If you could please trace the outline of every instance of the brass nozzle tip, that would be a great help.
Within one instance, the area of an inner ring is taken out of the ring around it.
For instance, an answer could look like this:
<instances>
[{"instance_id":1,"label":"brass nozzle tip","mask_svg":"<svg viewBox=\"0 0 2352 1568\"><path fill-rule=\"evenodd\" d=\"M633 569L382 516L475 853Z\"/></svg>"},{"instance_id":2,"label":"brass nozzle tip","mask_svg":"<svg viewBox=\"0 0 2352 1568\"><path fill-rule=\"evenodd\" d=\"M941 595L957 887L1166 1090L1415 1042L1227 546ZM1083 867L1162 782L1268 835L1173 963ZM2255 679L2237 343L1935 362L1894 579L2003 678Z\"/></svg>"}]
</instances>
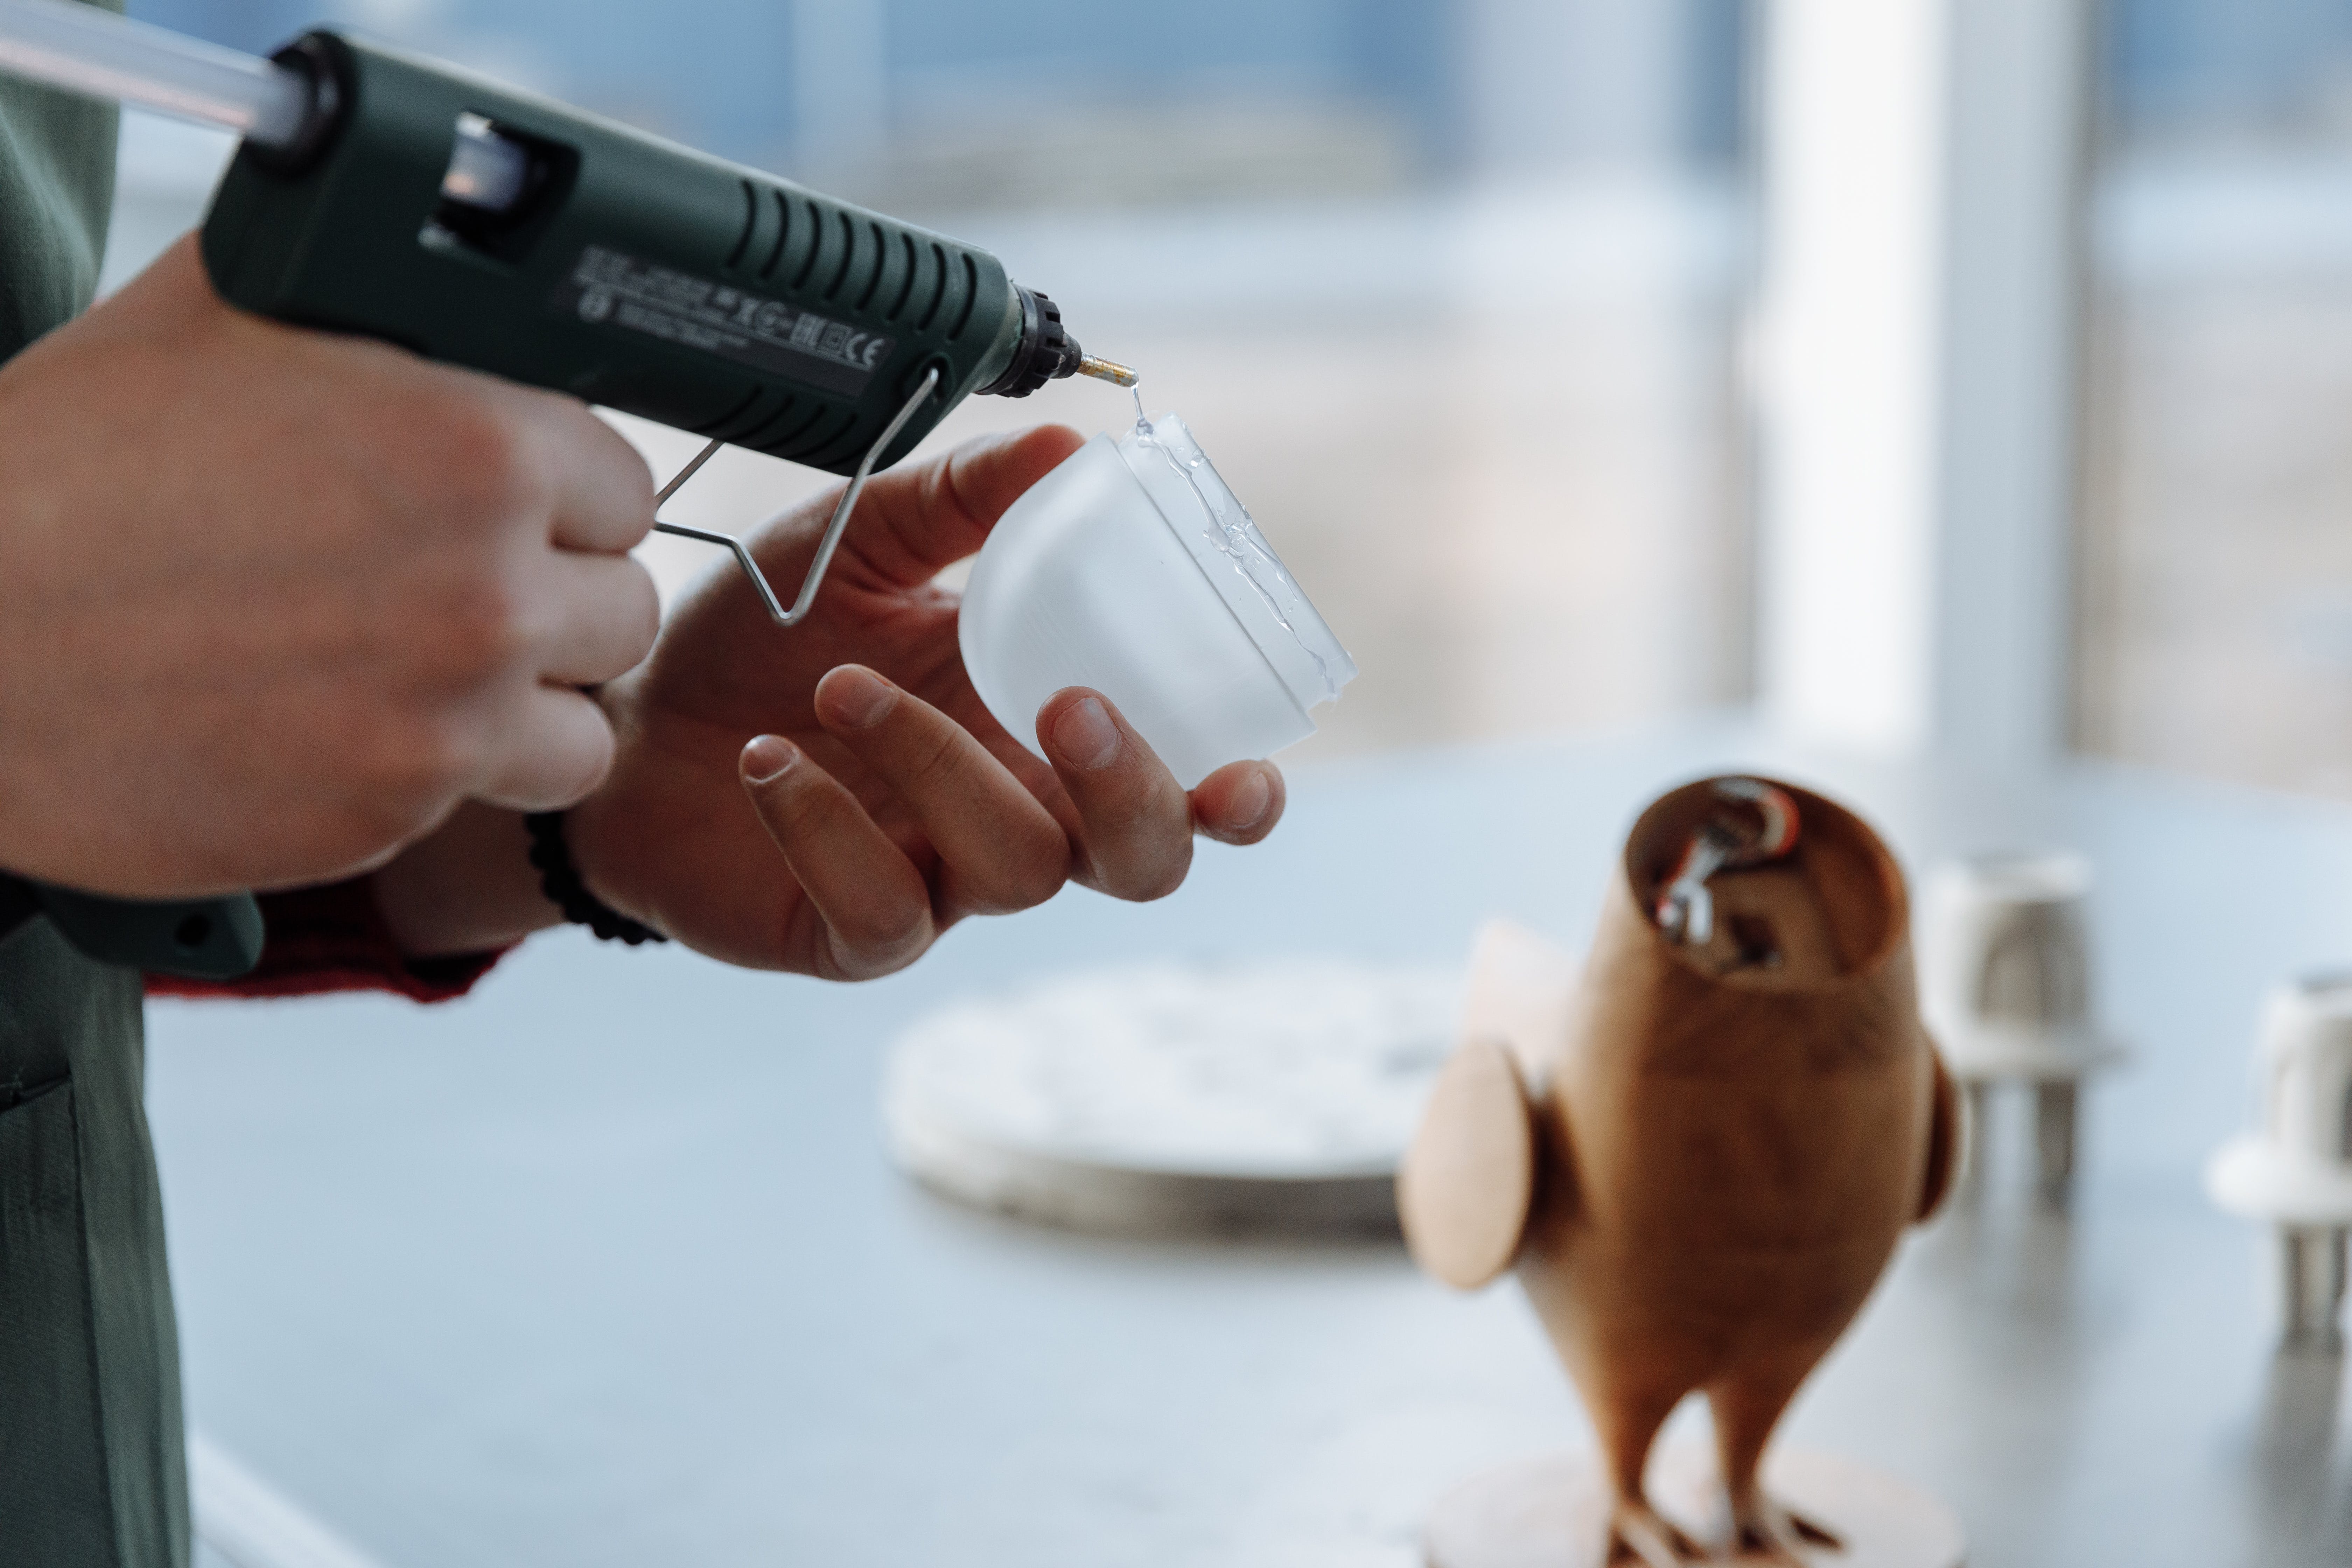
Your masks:
<instances>
[{"instance_id":1,"label":"brass nozzle tip","mask_svg":"<svg viewBox=\"0 0 2352 1568\"><path fill-rule=\"evenodd\" d=\"M1080 374L1107 381L1124 388L1132 388L1139 384L1139 377L1134 370L1123 364L1093 355L1082 356L1077 369Z\"/></svg>"}]
</instances>

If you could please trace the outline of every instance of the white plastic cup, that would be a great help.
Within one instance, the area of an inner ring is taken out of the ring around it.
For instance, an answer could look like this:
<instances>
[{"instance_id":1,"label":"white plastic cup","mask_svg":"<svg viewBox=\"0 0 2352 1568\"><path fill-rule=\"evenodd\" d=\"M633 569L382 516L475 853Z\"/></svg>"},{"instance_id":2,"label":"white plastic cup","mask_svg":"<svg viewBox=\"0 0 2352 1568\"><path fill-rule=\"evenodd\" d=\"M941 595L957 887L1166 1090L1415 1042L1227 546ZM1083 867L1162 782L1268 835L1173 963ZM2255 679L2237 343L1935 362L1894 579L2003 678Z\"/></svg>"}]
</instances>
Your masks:
<instances>
[{"instance_id":1,"label":"white plastic cup","mask_svg":"<svg viewBox=\"0 0 2352 1568\"><path fill-rule=\"evenodd\" d=\"M1039 707L1058 689L1084 685L1106 695L1188 790L1222 764L1268 756L1316 731L1311 710L1337 698L1357 668L1174 414L1115 440L1099 434L1008 508L977 557L961 605L959 635L963 661L977 691L997 721L1034 752Z\"/></svg>"}]
</instances>

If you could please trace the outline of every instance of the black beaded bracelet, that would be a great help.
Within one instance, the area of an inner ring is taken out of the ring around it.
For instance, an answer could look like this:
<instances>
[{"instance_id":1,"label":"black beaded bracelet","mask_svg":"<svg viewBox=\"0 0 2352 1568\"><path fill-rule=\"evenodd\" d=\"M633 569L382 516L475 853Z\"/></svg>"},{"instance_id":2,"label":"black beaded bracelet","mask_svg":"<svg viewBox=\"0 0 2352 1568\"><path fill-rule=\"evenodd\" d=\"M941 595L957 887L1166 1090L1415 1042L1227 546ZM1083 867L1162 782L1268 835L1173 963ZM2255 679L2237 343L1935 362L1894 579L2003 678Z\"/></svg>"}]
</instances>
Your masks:
<instances>
[{"instance_id":1,"label":"black beaded bracelet","mask_svg":"<svg viewBox=\"0 0 2352 1568\"><path fill-rule=\"evenodd\" d=\"M566 921L588 926L599 940L623 942L630 945L668 942L667 936L608 907L586 889L568 849L563 832L564 812L552 811L527 815L524 822L530 839L529 861L541 874L541 893L561 910Z\"/></svg>"}]
</instances>

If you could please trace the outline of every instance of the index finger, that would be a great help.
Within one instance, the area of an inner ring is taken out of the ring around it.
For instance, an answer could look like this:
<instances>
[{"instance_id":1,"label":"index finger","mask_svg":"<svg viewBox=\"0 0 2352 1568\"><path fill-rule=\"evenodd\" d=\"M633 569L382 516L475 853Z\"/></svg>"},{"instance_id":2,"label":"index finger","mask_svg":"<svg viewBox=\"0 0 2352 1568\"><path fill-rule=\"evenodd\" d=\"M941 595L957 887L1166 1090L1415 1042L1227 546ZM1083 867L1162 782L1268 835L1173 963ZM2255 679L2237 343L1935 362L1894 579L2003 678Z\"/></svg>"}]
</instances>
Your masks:
<instances>
[{"instance_id":1,"label":"index finger","mask_svg":"<svg viewBox=\"0 0 2352 1568\"><path fill-rule=\"evenodd\" d=\"M929 581L943 568L977 552L1003 511L1035 483L1085 445L1085 437L1069 426L1051 424L1016 432L977 437L917 467L875 477L861 498L858 524L845 538L844 549L885 580L909 586Z\"/></svg>"},{"instance_id":2,"label":"index finger","mask_svg":"<svg viewBox=\"0 0 2352 1568\"><path fill-rule=\"evenodd\" d=\"M616 553L633 550L651 530L655 516L653 480L646 463L625 438L576 401L552 394L529 393L537 406L532 422L538 458L546 465L554 498L552 542L560 548Z\"/></svg>"}]
</instances>

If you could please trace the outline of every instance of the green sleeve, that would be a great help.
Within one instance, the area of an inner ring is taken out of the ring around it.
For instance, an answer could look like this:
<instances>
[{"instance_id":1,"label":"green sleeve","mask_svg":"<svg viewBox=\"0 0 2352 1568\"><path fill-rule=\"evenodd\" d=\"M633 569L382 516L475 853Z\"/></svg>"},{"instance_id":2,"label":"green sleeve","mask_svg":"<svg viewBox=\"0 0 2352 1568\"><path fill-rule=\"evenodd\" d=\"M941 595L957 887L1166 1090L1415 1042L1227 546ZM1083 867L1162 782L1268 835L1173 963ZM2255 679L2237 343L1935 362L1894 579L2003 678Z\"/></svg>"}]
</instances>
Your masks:
<instances>
[{"instance_id":1,"label":"green sleeve","mask_svg":"<svg viewBox=\"0 0 2352 1568\"><path fill-rule=\"evenodd\" d=\"M90 963L39 920L0 936L0 1564L68 1568L187 1568L191 1545L175 1327L164 1253L160 1193L142 1103L143 1058L139 975ZM113 183L115 110L0 79L0 361L88 306L96 285ZM17 458L0 428L0 483Z\"/></svg>"},{"instance_id":2,"label":"green sleeve","mask_svg":"<svg viewBox=\"0 0 2352 1568\"><path fill-rule=\"evenodd\" d=\"M95 289L113 190L117 112L113 107L0 77L0 361L88 306ZM104 0L104 8L121 10L121 0Z\"/></svg>"}]
</instances>

